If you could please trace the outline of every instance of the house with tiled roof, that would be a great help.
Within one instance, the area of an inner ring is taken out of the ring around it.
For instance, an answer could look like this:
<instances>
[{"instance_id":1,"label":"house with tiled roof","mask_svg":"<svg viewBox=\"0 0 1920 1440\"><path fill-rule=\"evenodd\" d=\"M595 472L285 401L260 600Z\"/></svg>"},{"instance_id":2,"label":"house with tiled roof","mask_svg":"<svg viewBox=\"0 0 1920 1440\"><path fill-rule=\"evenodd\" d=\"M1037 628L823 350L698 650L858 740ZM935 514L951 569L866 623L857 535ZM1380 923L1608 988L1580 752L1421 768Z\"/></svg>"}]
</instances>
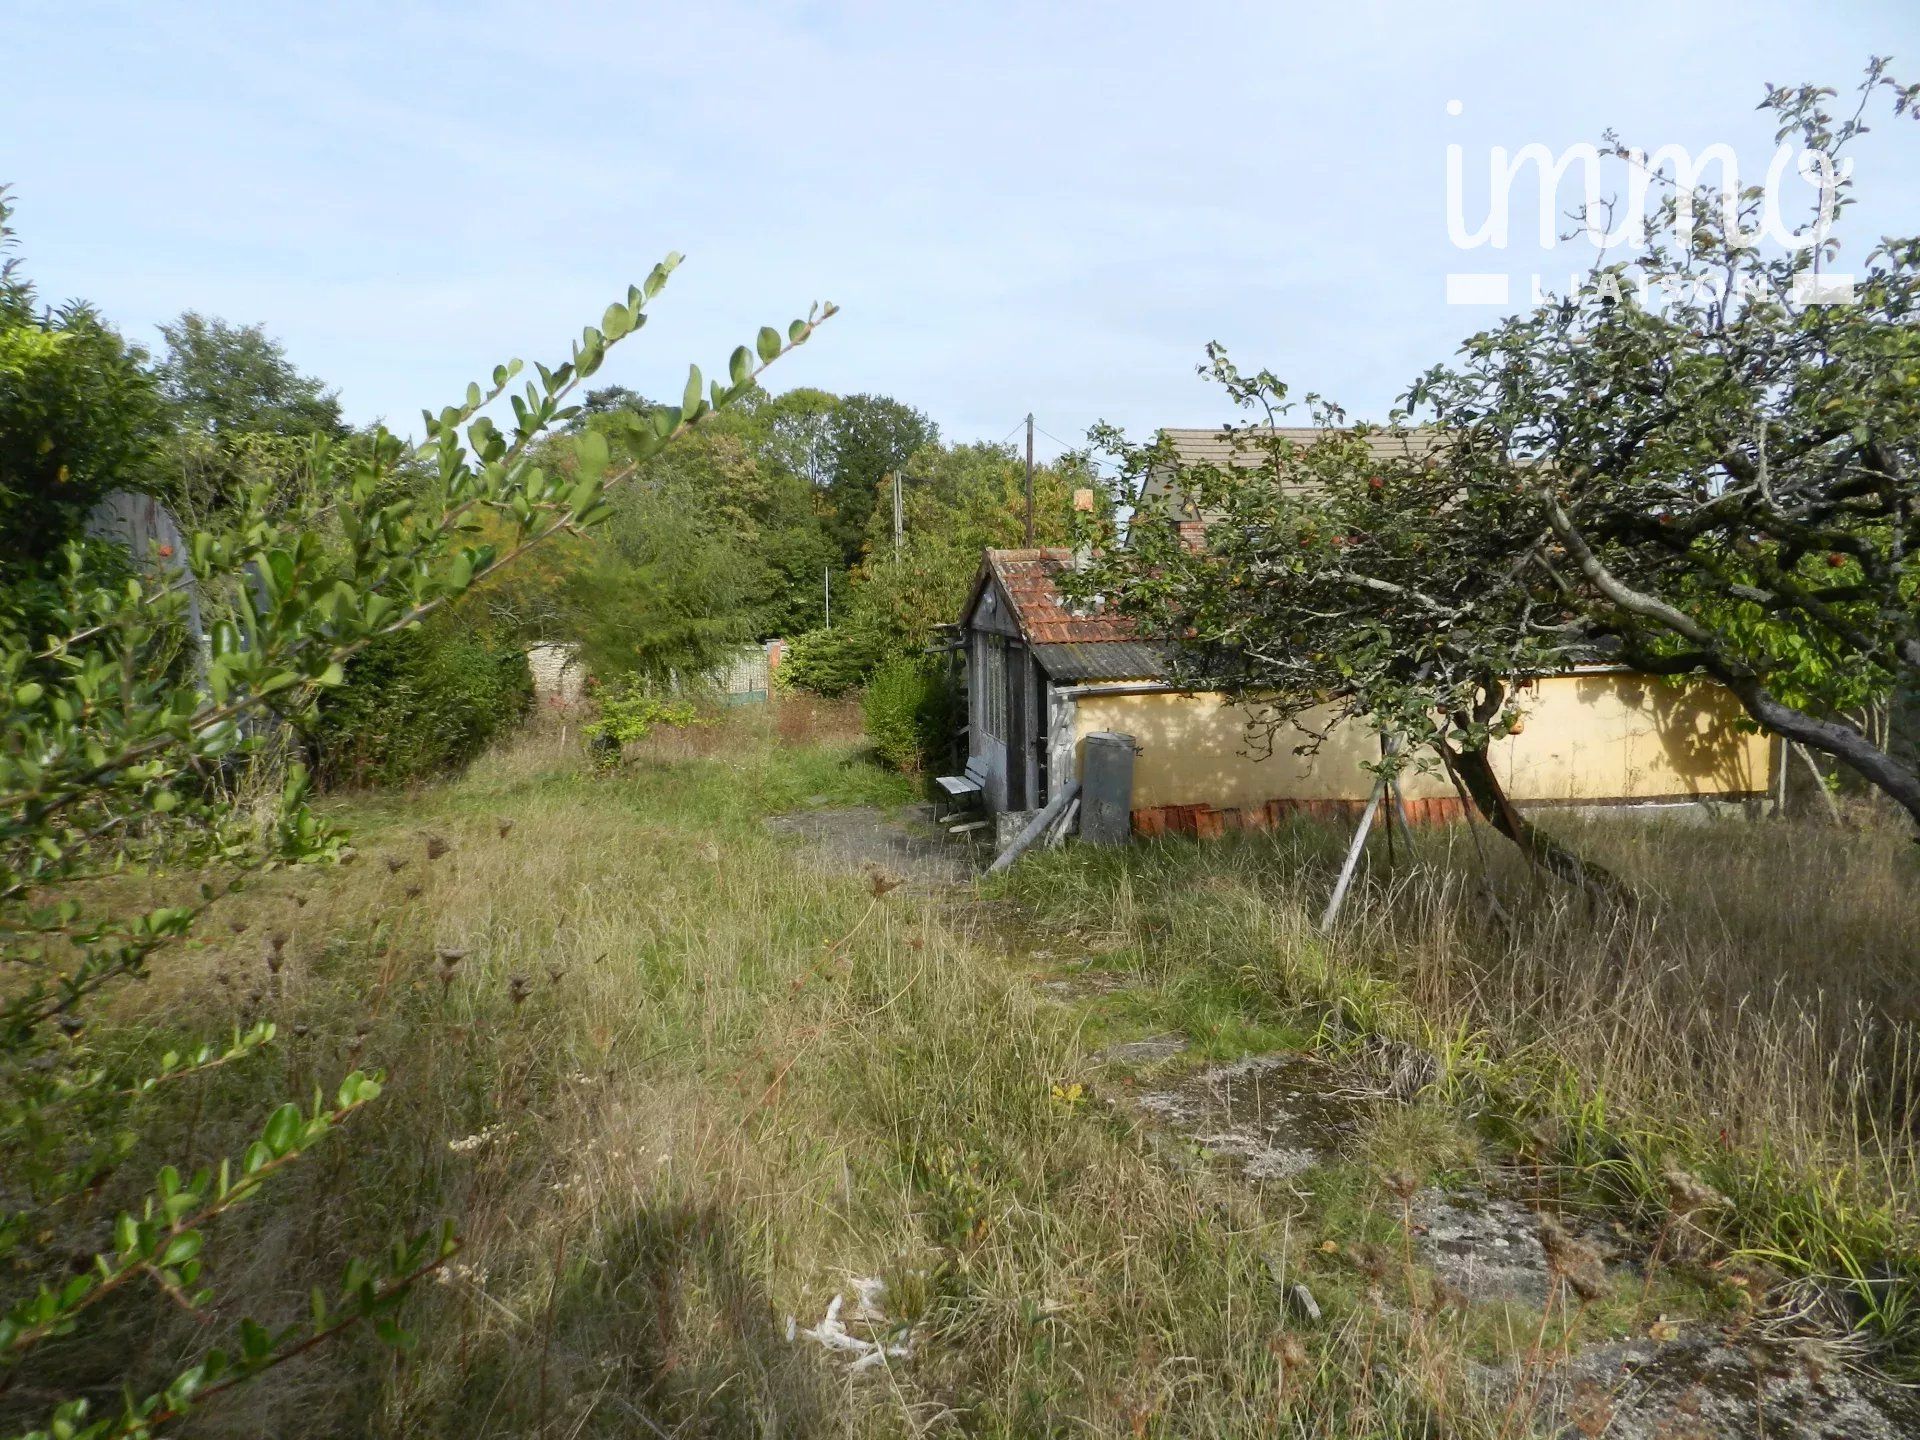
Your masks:
<instances>
[{"instance_id":1,"label":"house with tiled roof","mask_svg":"<svg viewBox=\"0 0 1920 1440\"><path fill-rule=\"evenodd\" d=\"M994 813L1040 810L1080 774L1087 736L1102 733L1130 736L1135 753L1131 815L1136 833L1217 834L1227 829L1269 825L1288 812L1337 815L1361 811L1375 783L1381 736L1363 721L1343 721L1306 756L1295 752L1304 735L1261 744L1245 709L1219 694L1184 691L1168 680L1164 649L1140 637L1126 618L1095 602L1077 602L1062 591L1077 557L1065 548L987 550L960 620L967 681L968 778ZM1521 731L1495 744L1494 761L1510 798L1524 805L1698 805L1702 802L1753 803L1769 791L1779 756L1765 737L1741 732L1738 705L1715 686L1681 688L1614 667L1596 666L1520 681L1528 716ZM1164 431L1180 467L1249 468L1259 461L1224 431ZM1450 783L1438 774L1408 773L1401 780L1402 805L1411 821L1455 819L1462 805ZM1148 478L1139 505L1186 515L1176 470ZM1371 437L1394 458L1431 453L1431 438L1415 433ZM1309 444L1320 432L1304 429L1281 437ZM1200 544L1206 516L1187 517Z\"/></svg>"},{"instance_id":2,"label":"house with tiled roof","mask_svg":"<svg viewBox=\"0 0 1920 1440\"><path fill-rule=\"evenodd\" d=\"M1207 466L1227 473L1258 468L1268 458L1268 443L1277 439L1303 449L1326 437L1326 431L1313 427L1289 426L1166 428L1158 432L1172 456L1172 464L1155 466L1148 473L1139 498L1140 507L1170 510L1179 518L1198 518L1180 491L1179 473ZM1364 440L1370 453L1382 463L1425 460L1436 452L1439 441L1434 430L1418 428L1410 430L1371 430Z\"/></svg>"}]
</instances>

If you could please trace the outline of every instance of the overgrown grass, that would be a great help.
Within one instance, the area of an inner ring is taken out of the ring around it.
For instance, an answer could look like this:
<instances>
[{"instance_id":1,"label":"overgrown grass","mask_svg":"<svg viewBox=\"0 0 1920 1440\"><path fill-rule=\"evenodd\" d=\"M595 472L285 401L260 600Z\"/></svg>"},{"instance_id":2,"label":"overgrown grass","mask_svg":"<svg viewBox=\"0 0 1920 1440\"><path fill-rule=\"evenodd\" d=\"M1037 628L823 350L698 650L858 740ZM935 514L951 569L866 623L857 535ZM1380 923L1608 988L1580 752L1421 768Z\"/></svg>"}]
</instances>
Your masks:
<instances>
[{"instance_id":1,"label":"overgrown grass","mask_svg":"<svg viewBox=\"0 0 1920 1440\"><path fill-rule=\"evenodd\" d=\"M218 912L208 944L122 997L122 1027L92 1038L104 1061L258 1015L281 1027L274 1052L155 1096L127 1180L166 1160L208 1163L239 1148L272 1103L362 1065L387 1072L384 1097L209 1244L218 1311L192 1315L153 1291L122 1296L102 1329L45 1351L36 1373L0 1400L0 1420L37 1418L51 1394L140 1384L228 1333L242 1314L283 1321L354 1252L449 1216L465 1241L458 1260L407 1304L419 1348L398 1356L355 1334L197 1415L193 1433L211 1436L908 1435L955 1427L976 1435L1501 1434L1512 1421L1462 1390L1464 1335L1409 1344L1407 1319L1316 1247L1319 1221L1289 1196L1263 1197L1159 1151L1131 1119L1084 1092L1087 1042L1072 1011L1047 1001L935 901L822 867L762 825L765 814L810 805L896 802L904 783L865 759L842 713L784 707L646 740L622 771L599 776L555 733L483 761L465 780L405 797L342 801L360 856L349 868L276 874ZM851 1276L883 1276L889 1321L913 1353L862 1375L786 1326L814 1326ZM1328 1321L1304 1332L1285 1315L1275 1275L1319 1275ZM264 963L276 931L288 936L278 973Z\"/></svg>"},{"instance_id":2,"label":"overgrown grass","mask_svg":"<svg viewBox=\"0 0 1920 1440\"><path fill-rule=\"evenodd\" d=\"M1597 917L1533 886L1490 837L1487 874L1462 828L1424 835L1418 863L1391 868L1380 842L1370 845L1368 874L1331 939L1313 930L1344 837L1310 824L1207 844L1165 841L1115 852L1059 851L1018 870L1009 885L1038 925L1080 926L1113 966L1151 980L1167 1017L1204 1037L1215 1013L1286 1023L1314 1014L1335 1037L1384 1037L1439 1060L1430 1075L1463 1096L1522 1154L1605 1196L1657 1236L1671 1207L1663 1172L1676 1163L1706 1178L1734 1202L1713 1220L1725 1243L1846 1297L1852 1312L1911 1365L1920 1342L1920 1135L1920 869L1904 836L1777 824L1670 825L1561 819L1559 829L1640 887L1651 902L1634 917ZM1484 896L1489 885L1509 918L1494 919Z\"/></svg>"},{"instance_id":3,"label":"overgrown grass","mask_svg":"<svg viewBox=\"0 0 1920 1440\"><path fill-rule=\"evenodd\" d=\"M210 1162L240 1147L273 1103L362 1065L388 1073L384 1097L209 1244L219 1310L194 1316L155 1292L123 1295L102 1332L62 1343L0 1400L0 1422L38 1417L51 1393L139 1384L226 1335L242 1314L283 1321L352 1254L446 1216L464 1238L456 1263L407 1303L419 1347L399 1356L356 1334L197 1415L192 1433L210 1436L1063 1435L1521 1436L1533 1420L1525 1367L1596 1336L1644 1333L1650 1315L1710 1309L1724 1298L1670 1275L1590 1307L1453 1306L1410 1260L1403 1194L1410 1182L1474 1171L1483 1143L1447 1104L1385 1108L1348 1158L1316 1172L1310 1187L1250 1186L1111 1103L1088 1052L1124 1030L1179 1026L1211 1057L1369 1035L1421 1042L1519 1145L1627 1196L1674 1146L1782 1237L1793 1204L1861 1255L1874 1215L1898 1258L1912 1219L1897 1186L1911 1152L1865 1141L1890 1098L1833 1058L1836 1035L1883 1047L1893 1031L1794 1021L1821 986L1786 973L1787 933L1740 904L1791 907L1786 883L1830 837L1757 829L1730 838L1778 848L1741 903L1726 875L1762 863L1711 834L1596 833L1627 870L1681 850L1715 895L1711 909L1678 893L1635 927L1597 936L1577 917L1534 908L1506 942L1471 919L1473 874L1456 854L1429 884L1375 874L1333 945L1308 931L1335 841L1310 830L1220 844L1056 853L1016 872L1021 950L1087 956L1151 982L1087 1010L1039 995L968 898L875 888L767 828L766 815L808 807L899 804L908 785L867 758L848 708L792 702L647 736L614 773L595 773L573 737L552 730L485 759L458 784L338 802L360 853L351 867L279 873L220 907L206 945L120 997L120 1024L90 1040L106 1064L255 1016L281 1027L272 1053L155 1095L124 1188L164 1160ZM1896 966L1860 963L1903 918L1898 852L1851 837L1846 873L1871 892L1826 955L1828 993L1893 1016L1901 994ZM885 1334L912 1352L861 1374L802 1335L857 1275L884 1279ZM1308 1280L1326 1315L1309 1326L1284 1302L1290 1281ZM1523 1379L1514 1401L1470 1362L1516 1361ZM1767 944L1782 983L1742 1005ZM1807 1188L1822 1157L1846 1162L1823 1193ZM1389 1069L1413 1049L1377 1043L1368 1053ZM275 933L287 934L281 970L265 963ZM122 1189L96 1197L103 1223Z\"/></svg>"}]
</instances>

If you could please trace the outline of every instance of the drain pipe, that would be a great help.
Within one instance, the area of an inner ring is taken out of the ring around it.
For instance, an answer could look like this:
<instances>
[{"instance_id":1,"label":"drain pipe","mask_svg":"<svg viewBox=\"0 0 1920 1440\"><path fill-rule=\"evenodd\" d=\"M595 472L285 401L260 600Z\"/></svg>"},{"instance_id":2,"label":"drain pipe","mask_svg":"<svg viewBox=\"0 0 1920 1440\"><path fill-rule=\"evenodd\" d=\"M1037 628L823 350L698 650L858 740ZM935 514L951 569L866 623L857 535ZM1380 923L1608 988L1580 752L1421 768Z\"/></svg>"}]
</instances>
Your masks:
<instances>
[{"instance_id":1,"label":"drain pipe","mask_svg":"<svg viewBox=\"0 0 1920 1440\"><path fill-rule=\"evenodd\" d=\"M1116 684L1080 684L1055 687L1050 693L1053 697L1061 699L1077 699L1087 697L1114 696L1134 696L1152 694L1186 694L1193 693L1164 682L1139 682Z\"/></svg>"},{"instance_id":2,"label":"drain pipe","mask_svg":"<svg viewBox=\"0 0 1920 1440\"><path fill-rule=\"evenodd\" d=\"M1077 799L1081 791L1081 782L1076 779L1068 782L1028 823L1007 848L992 862L986 873L990 875L1005 871L1050 828L1066 811L1070 803Z\"/></svg>"}]
</instances>

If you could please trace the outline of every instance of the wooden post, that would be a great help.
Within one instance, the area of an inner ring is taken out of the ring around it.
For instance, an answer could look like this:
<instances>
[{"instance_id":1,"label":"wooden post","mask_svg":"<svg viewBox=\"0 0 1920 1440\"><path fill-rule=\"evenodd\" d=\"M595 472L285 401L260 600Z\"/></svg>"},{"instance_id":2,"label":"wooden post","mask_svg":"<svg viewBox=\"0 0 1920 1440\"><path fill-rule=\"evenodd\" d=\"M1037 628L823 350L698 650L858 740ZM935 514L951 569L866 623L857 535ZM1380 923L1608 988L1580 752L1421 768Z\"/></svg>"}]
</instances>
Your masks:
<instances>
[{"instance_id":1,"label":"wooden post","mask_svg":"<svg viewBox=\"0 0 1920 1440\"><path fill-rule=\"evenodd\" d=\"M1409 861L1413 859L1414 848L1396 776L1388 781L1385 793L1388 808L1385 827L1390 868L1397 864L1394 841L1394 828L1396 821L1406 846ZM1397 751L1397 743L1390 743L1384 734L1379 739L1383 763Z\"/></svg>"},{"instance_id":2,"label":"wooden post","mask_svg":"<svg viewBox=\"0 0 1920 1440\"><path fill-rule=\"evenodd\" d=\"M1383 771L1376 779L1349 847L1333 893L1321 918L1320 928L1323 932L1330 929L1342 906L1363 849L1366 836L1383 795L1392 787L1388 775ZM1401 737L1397 734L1382 737L1381 747L1383 759L1390 759L1400 749ZM1395 788L1393 806L1398 807L1398 796Z\"/></svg>"},{"instance_id":3,"label":"wooden post","mask_svg":"<svg viewBox=\"0 0 1920 1440\"><path fill-rule=\"evenodd\" d=\"M1037 812L1008 847L991 863L986 874L1000 873L1009 867L1057 821L1080 794L1082 784L1077 780L1070 780L1047 806Z\"/></svg>"},{"instance_id":4,"label":"wooden post","mask_svg":"<svg viewBox=\"0 0 1920 1440\"><path fill-rule=\"evenodd\" d=\"M1349 847L1333 893L1321 918L1319 928L1324 932L1330 930L1342 906L1363 848L1367 833L1387 783L1383 775L1377 779L1365 806Z\"/></svg>"},{"instance_id":5,"label":"wooden post","mask_svg":"<svg viewBox=\"0 0 1920 1440\"><path fill-rule=\"evenodd\" d=\"M1389 786L1390 818L1397 821L1411 861L1414 853L1414 841L1404 807L1401 790L1396 780Z\"/></svg>"},{"instance_id":6,"label":"wooden post","mask_svg":"<svg viewBox=\"0 0 1920 1440\"><path fill-rule=\"evenodd\" d=\"M1035 536L1033 485L1034 463L1034 418L1031 411L1026 418L1025 485L1025 544L1027 548L1033 548Z\"/></svg>"},{"instance_id":7,"label":"wooden post","mask_svg":"<svg viewBox=\"0 0 1920 1440\"><path fill-rule=\"evenodd\" d=\"M1049 848L1058 848L1072 832L1078 815L1080 804L1079 798L1075 798L1066 808L1059 822L1048 836L1046 843Z\"/></svg>"},{"instance_id":8,"label":"wooden post","mask_svg":"<svg viewBox=\"0 0 1920 1440\"><path fill-rule=\"evenodd\" d=\"M1831 792L1827 786L1825 778L1807 748L1793 741L1790 748L1802 759L1813 778L1814 786L1824 803L1830 819L1836 825L1843 823L1841 814Z\"/></svg>"}]
</instances>

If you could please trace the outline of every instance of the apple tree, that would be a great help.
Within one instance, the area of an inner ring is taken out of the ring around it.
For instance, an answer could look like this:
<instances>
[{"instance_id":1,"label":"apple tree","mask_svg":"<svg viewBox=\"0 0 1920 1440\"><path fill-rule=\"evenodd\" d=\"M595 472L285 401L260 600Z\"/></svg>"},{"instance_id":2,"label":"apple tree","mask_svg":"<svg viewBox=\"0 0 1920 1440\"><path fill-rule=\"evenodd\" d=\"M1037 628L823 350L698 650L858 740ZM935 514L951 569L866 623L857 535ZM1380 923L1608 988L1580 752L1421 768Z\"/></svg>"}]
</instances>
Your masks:
<instances>
[{"instance_id":1,"label":"apple tree","mask_svg":"<svg viewBox=\"0 0 1920 1440\"><path fill-rule=\"evenodd\" d=\"M1333 724L1359 715L1405 743L1387 765L1444 764L1494 825L1563 877L1605 894L1612 883L1519 817L1500 790L1485 749L1519 721L1516 679L1600 661L1730 691L1753 726L1836 757L1920 824L1920 770L1891 727L1862 724L1859 711L1920 688L1920 237L1882 238L1852 267L1852 297L1838 304L1827 281L1856 184L1839 164L1876 100L1911 118L1920 88L1896 85L1876 58L1843 113L1826 87L1769 88L1763 103L1787 139L1828 160L1831 183L1793 245L1758 240L1764 195L1751 188L1729 198L1682 190L1669 174L1648 171L1658 201L1630 260L1601 255L1583 287L1471 337L1454 360L1419 377L1386 427L1347 426L1337 406L1305 396L1319 439L1292 444L1271 428L1294 404L1271 372L1244 373L1215 347L1207 368L1254 418L1230 431L1237 454L1226 468L1182 466L1168 448L1101 437L1135 487L1158 472L1179 512L1145 509L1084 583L1171 644L1179 677L1248 702L1266 739L1304 727L1307 749Z\"/></svg>"}]
</instances>

